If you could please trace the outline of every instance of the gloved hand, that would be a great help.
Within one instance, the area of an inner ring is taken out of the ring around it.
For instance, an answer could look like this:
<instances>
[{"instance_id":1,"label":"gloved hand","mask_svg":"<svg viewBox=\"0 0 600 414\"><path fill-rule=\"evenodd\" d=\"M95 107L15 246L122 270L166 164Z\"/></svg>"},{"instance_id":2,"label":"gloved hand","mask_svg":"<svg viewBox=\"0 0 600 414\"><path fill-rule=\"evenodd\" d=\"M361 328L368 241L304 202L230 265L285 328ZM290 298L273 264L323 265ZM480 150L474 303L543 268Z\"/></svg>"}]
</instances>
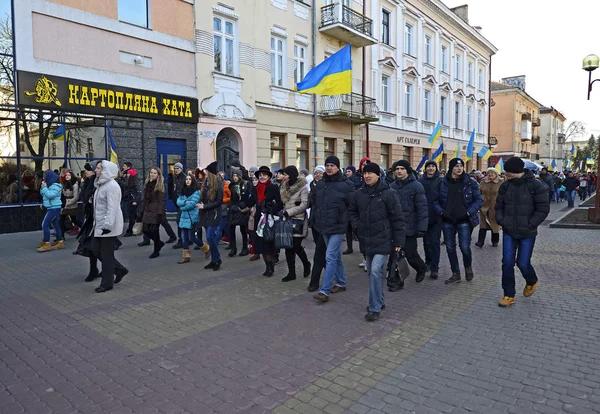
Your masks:
<instances>
[{"instance_id":1,"label":"gloved hand","mask_svg":"<svg viewBox=\"0 0 600 414\"><path fill-rule=\"evenodd\" d=\"M284 211L283 214L286 219L289 219L289 215L287 211Z\"/></svg>"},{"instance_id":2,"label":"gloved hand","mask_svg":"<svg viewBox=\"0 0 600 414\"><path fill-rule=\"evenodd\" d=\"M105 235L110 233L111 231L107 229L102 229L102 235Z\"/></svg>"},{"instance_id":3,"label":"gloved hand","mask_svg":"<svg viewBox=\"0 0 600 414\"><path fill-rule=\"evenodd\" d=\"M300 206L301 205L301 201L299 200L298 200L294 203L296 206Z\"/></svg>"}]
</instances>

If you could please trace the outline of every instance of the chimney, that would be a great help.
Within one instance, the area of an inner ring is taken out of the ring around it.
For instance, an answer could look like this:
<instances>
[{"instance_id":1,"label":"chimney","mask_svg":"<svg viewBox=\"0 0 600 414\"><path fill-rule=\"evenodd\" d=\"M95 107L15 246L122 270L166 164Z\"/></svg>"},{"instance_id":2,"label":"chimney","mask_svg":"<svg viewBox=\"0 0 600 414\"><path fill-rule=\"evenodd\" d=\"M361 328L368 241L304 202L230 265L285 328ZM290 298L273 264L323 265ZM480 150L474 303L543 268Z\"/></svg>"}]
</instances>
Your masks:
<instances>
[{"instance_id":1,"label":"chimney","mask_svg":"<svg viewBox=\"0 0 600 414\"><path fill-rule=\"evenodd\" d=\"M467 4L459 6L450 9L453 12L464 21L468 24L469 23L468 14L468 5Z\"/></svg>"}]
</instances>

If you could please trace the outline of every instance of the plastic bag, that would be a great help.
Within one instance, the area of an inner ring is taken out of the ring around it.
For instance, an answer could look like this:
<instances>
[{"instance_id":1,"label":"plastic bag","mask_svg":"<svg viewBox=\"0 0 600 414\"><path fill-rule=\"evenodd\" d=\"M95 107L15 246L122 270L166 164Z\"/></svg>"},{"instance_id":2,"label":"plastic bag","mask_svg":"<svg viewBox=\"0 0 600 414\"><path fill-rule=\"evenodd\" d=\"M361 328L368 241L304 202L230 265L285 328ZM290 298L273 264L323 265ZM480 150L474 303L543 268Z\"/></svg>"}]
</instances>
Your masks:
<instances>
[{"instance_id":1,"label":"plastic bag","mask_svg":"<svg viewBox=\"0 0 600 414\"><path fill-rule=\"evenodd\" d=\"M274 241L275 245L275 249L288 249L293 247L293 226L290 220L280 220L275 223L275 237Z\"/></svg>"},{"instance_id":2,"label":"plastic bag","mask_svg":"<svg viewBox=\"0 0 600 414\"><path fill-rule=\"evenodd\" d=\"M265 242L274 242L275 238L275 220L273 216L271 215L267 215L266 221L262 232L262 237Z\"/></svg>"}]
</instances>

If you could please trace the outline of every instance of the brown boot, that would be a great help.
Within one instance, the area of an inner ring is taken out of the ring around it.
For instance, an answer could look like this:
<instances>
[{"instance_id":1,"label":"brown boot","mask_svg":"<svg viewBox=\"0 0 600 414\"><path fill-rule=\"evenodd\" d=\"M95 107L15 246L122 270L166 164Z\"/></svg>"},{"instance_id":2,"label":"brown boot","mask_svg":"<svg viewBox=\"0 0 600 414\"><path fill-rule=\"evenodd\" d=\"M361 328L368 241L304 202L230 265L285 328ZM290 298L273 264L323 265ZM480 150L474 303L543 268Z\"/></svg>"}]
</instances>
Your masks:
<instances>
[{"instance_id":1,"label":"brown boot","mask_svg":"<svg viewBox=\"0 0 600 414\"><path fill-rule=\"evenodd\" d=\"M205 255L205 259L211 258L210 257L210 249L208 244L206 243L205 242L201 248Z\"/></svg>"},{"instance_id":2,"label":"brown boot","mask_svg":"<svg viewBox=\"0 0 600 414\"><path fill-rule=\"evenodd\" d=\"M52 246L51 246L50 242L42 242L42 244L38 249L37 247L37 252L44 252L52 250Z\"/></svg>"},{"instance_id":3,"label":"brown boot","mask_svg":"<svg viewBox=\"0 0 600 414\"><path fill-rule=\"evenodd\" d=\"M178 264L182 264L190 262L191 258L191 251L189 250L185 250L184 248L182 255L182 259L178 261Z\"/></svg>"},{"instance_id":4,"label":"brown boot","mask_svg":"<svg viewBox=\"0 0 600 414\"><path fill-rule=\"evenodd\" d=\"M55 241L51 246L51 250L63 249L65 248L64 241L62 240L58 241Z\"/></svg>"}]
</instances>

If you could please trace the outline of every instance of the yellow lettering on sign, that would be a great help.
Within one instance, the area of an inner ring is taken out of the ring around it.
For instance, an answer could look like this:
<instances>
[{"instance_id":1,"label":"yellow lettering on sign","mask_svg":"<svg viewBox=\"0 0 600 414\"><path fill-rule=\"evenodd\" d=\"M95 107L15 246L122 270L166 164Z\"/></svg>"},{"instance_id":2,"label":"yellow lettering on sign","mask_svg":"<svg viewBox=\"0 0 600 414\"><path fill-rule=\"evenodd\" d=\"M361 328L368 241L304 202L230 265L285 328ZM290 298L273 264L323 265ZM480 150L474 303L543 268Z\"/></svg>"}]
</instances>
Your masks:
<instances>
[{"instance_id":1,"label":"yellow lettering on sign","mask_svg":"<svg viewBox=\"0 0 600 414\"><path fill-rule=\"evenodd\" d=\"M177 100L173 100L172 102L171 115L174 116L179 116L179 114L177 108Z\"/></svg>"},{"instance_id":2,"label":"yellow lettering on sign","mask_svg":"<svg viewBox=\"0 0 600 414\"><path fill-rule=\"evenodd\" d=\"M179 113L179 115L183 117L184 116L185 102L183 101L178 101Z\"/></svg>"},{"instance_id":3,"label":"yellow lettering on sign","mask_svg":"<svg viewBox=\"0 0 600 414\"><path fill-rule=\"evenodd\" d=\"M115 107L115 95L113 91L108 89L107 98L108 107L112 109Z\"/></svg>"},{"instance_id":4,"label":"yellow lettering on sign","mask_svg":"<svg viewBox=\"0 0 600 414\"><path fill-rule=\"evenodd\" d=\"M90 88L90 92L91 98L90 105L94 107L96 106L96 100L98 96L98 90L99 89L91 87L93 88Z\"/></svg>"},{"instance_id":5,"label":"yellow lettering on sign","mask_svg":"<svg viewBox=\"0 0 600 414\"><path fill-rule=\"evenodd\" d=\"M159 111L158 111L156 103L156 97L152 97L151 100L151 105L150 112L156 114L158 114Z\"/></svg>"},{"instance_id":6,"label":"yellow lettering on sign","mask_svg":"<svg viewBox=\"0 0 600 414\"><path fill-rule=\"evenodd\" d=\"M185 111L185 117L188 118L192 118L192 115L190 102L186 102Z\"/></svg>"},{"instance_id":7,"label":"yellow lettering on sign","mask_svg":"<svg viewBox=\"0 0 600 414\"><path fill-rule=\"evenodd\" d=\"M169 99L163 98L163 115L171 115L171 112L169 107L171 100Z\"/></svg>"},{"instance_id":8,"label":"yellow lettering on sign","mask_svg":"<svg viewBox=\"0 0 600 414\"><path fill-rule=\"evenodd\" d=\"M141 101L141 95L136 94L135 96L134 94L134 105L133 110L135 111L142 112Z\"/></svg>"},{"instance_id":9,"label":"yellow lettering on sign","mask_svg":"<svg viewBox=\"0 0 600 414\"><path fill-rule=\"evenodd\" d=\"M88 87L82 85L81 90L80 104L83 105L89 106L90 104L88 93Z\"/></svg>"},{"instance_id":10,"label":"yellow lettering on sign","mask_svg":"<svg viewBox=\"0 0 600 414\"><path fill-rule=\"evenodd\" d=\"M79 100L77 96L79 88L79 86L75 85L69 84L69 103L72 104L79 104Z\"/></svg>"},{"instance_id":11,"label":"yellow lettering on sign","mask_svg":"<svg viewBox=\"0 0 600 414\"><path fill-rule=\"evenodd\" d=\"M103 109L105 106L105 101L107 94L107 90L105 89L99 89L99 92L98 92L100 99L100 104Z\"/></svg>"},{"instance_id":12,"label":"yellow lettering on sign","mask_svg":"<svg viewBox=\"0 0 600 414\"><path fill-rule=\"evenodd\" d=\"M126 93L125 96L126 99L124 108L122 109L132 111L133 109L133 94L130 93Z\"/></svg>"},{"instance_id":13,"label":"yellow lettering on sign","mask_svg":"<svg viewBox=\"0 0 600 414\"><path fill-rule=\"evenodd\" d=\"M142 106L141 111L145 113L147 113L150 111L149 107L149 103L150 97L146 95L144 95L140 98L142 98Z\"/></svg>"},{"instance_id":14,"label":"yellow lettering on sign","mask_svg":"<svg viewBox=\"0 0 600 414\"><path fill-rule=\"evenodd\" d=\"M124 93L119 91L116 91L115 94L115 108L119 110L122 109L126 109L126 107L123 102L124 98Z\"/></svg>"}]
</instances>

